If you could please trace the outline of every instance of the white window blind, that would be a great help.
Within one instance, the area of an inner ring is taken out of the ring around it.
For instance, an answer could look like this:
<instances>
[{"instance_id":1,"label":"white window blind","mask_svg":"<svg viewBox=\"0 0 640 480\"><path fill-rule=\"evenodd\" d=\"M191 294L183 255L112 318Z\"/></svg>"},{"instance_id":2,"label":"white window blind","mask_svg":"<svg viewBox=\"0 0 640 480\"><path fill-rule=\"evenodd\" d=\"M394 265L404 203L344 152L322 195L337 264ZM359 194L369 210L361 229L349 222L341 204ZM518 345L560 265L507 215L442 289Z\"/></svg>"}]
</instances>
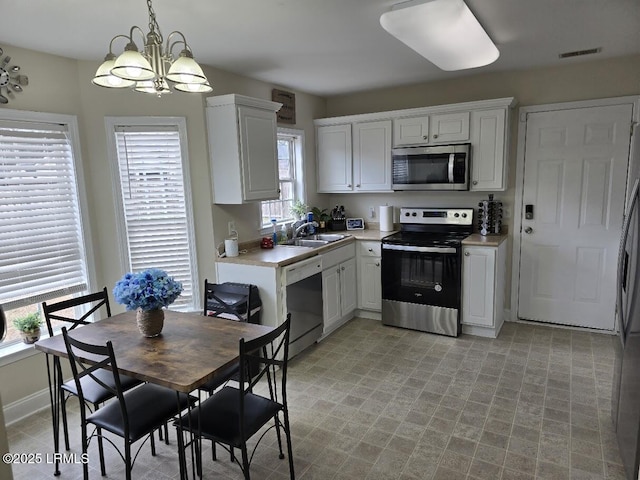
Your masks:
<instances>
[{"instance_id":1,"label":"white window blind","mask_svg":"<svg viewBox=\"0 0 640 480\"><path fill-rule=\"evenodd\" d=\"M194 306L195 261L190 248L190 240L193 234L187 211L180 136L178 126L135 126L116 126L115 134L126 237L131 271L139 271L149 268L160 268L183 284L183 292L171 308L186 309Z\"/></svg>"},{"instance_id":2,"label":"white window blind","mask_svg":"<svg viewBox=\"0 0 640 480\"><path fill-rule=\"evenodd\" d=\"M87 272L72 147L67 125L4 120L0 124L0 302L8 310L36 303L87 289Z\"/></svg>"}]
</instances>

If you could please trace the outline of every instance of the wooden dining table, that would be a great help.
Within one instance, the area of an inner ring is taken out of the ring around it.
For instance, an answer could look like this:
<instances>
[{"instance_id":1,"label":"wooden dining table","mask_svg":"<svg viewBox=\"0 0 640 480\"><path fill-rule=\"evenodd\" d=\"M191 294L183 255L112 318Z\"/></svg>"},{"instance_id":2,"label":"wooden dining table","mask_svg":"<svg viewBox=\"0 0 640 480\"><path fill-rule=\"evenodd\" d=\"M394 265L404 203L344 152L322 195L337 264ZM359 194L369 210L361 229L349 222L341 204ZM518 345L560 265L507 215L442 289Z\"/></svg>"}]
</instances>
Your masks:
<instances>
[{"instance_id":1,"label":"wooden dining table","mask_svg":"<svg viewBox=\"0 0 640 480\"><path fill-rule=\"evenodd\" d=\"M143 337L136 324L136 311L131 311L114 315L94 323L77 328L69 332L72 337L80 341L104 346L108 340L112 342L119 373L147 382L163 386L182 393L190 393L237 361L239 357L239 340L243 338L248 341L272 331L272 327L189 313L165 310L164 326L161 335L151 338ZM59 453L59 426L60 410L58 390L64 379L60 378L49 357L68 357L63 338L61 334L38 341L34 347L47 355L47 362L54 433L55 454ZM59 466L56 462L54 475L59 475Z\"/></svg>"}]
</instances>

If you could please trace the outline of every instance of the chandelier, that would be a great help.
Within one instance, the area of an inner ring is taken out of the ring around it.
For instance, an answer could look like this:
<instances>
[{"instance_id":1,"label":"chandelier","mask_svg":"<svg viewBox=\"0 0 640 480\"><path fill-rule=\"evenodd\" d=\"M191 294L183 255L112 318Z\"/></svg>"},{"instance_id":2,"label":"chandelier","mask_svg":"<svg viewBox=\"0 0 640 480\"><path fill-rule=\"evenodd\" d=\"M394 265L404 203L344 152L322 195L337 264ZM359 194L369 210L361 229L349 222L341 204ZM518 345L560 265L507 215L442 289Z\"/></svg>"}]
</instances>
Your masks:
<instances>
[{"instance_id":1,"label":"chandelier","mask_svg":"<svg viewBox=\"0 0 640 480\"><path fill-rule=\"evenodd\" d=\"M184 35L177 30L169 34L163 49L163 38L153 9L151 0L147 0L149 16L149 33L145 36L143 30L137 26L131 27L129 35L117 35L111 39L108 53L96 72L92 84L109 88L125 88L130 87L139 92L155 94L159 96L166 93L171 93L172 89L190 93L207 93L213 90L199 64L194 60L193 55ZM112 50L114 41L123 37L128 40L123 53L116 57ZM144 50L141 54L133 39L134 32L139 32L144 43ZM175 60L172 52L177 45L183 47Z\"/></svg>"}]
</instances>

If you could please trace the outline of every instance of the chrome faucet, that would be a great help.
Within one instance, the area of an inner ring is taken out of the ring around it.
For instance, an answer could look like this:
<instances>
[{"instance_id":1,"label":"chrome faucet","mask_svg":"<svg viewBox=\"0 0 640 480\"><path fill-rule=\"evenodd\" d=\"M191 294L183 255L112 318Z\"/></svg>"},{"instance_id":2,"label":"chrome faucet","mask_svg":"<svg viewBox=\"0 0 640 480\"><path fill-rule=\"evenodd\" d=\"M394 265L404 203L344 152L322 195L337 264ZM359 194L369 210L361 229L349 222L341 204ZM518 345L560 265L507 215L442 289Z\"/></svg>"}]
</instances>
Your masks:
<instances>
[{"instance_id":1,"label":"chrome faucet","mask_svg":"<svg viewBox=\"0 0 640 480\"><path fill-rule=\"evenodd\" d=\"M293 235L293 238L296 238L302 230L308 226L312 225L317 228L319 225L317 222L313 221L311 222L306 222L296 228Z\"/></svg>"}]
</instances>

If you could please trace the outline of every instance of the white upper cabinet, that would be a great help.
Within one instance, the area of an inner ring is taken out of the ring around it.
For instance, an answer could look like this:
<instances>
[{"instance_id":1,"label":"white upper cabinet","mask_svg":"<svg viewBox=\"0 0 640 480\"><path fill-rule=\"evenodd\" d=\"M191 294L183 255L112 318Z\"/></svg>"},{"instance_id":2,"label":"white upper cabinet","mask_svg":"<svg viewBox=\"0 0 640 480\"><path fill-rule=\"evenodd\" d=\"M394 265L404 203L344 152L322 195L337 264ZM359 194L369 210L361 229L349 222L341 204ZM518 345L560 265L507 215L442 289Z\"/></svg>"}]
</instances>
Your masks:
<instances>
[{"instance_id":1,"label":"white upper cabinet","mask_svg":"<svg viewBox=\"0 0 640 480\"><path fill-rule=\"evenodd\" d=\"M443 114L435 114L431 116L430 121L431 126L430 143L451 143L464 142L469 140L469 111L461 112Z\"/></svg>"},{"instance_id":2,"label":"white upper cabinet","mask_svg":"<svg viewBox=\"0 0 640 480\"><path fill-rule=\"evenodd\" d=\"M392 124L391 120L369 122L361 122L349 124L318 126L317 135L318 193L343 192L358 192L391 191L391 138Z\"/></svg>"},{"instance_id":3,"label":"white upper cabinet","mask_svg":"<svg viewBox=\"0 0 640 480\"><path fill-rule=\"evenodd\" d=\"M317 128L318 185L318 193L335 192L343 192L352 191L353 186L352 177L353 173L351 124L322 126Z\"/></svg>"},{"instance_id":4,"label":"white upper cabinet","mask_svg":"<svg viewBox=\"0 0 640 480\"><path fill-rule=\"evenodd\" d=\"M399 146L424 145L429 142L429 119L428 115L423 117L403 118L395 118L393 126L394 147Z\"/></svg>"},{"instance_id":5,"label":"white upper cabinet","mask_svg":"<svg viewBox=\"0 0 640 480\"><path fill-rule=\"evenodd\" d=\"M381 121L360 123L353 124L353 157L354 191L390 191L392 182L391 175L392 171L391 162L391 139L392 123L390 119Z\"/></svg>"},{"instance_id":6,"label":"white upper cabinet","mask_svg":"<svg viewBox=\"0 0 640 480\"><path fill-rule=\"evenodd\" d=\"M394 147L405 146L425 145L447 143L458 143L468 141L470 132L469 110L464 112L446 113L442 113L424 116L405 118L398 118L394 120Z\"/></svg>"},{"instance_id":7,"label":"white upper cabinet","mask_svg":"<svg viewBox=\"0 0 640 480\"><path fill-rule=\"evenodd\" d=\"M470 190L477 191L491 191L506 190L507 166L508 162L506 158L507 148L507 108L502 109L480 110L471 112L472 125L471 132L471 141L472 145L471 160Z\"/></svg>"},{"instance_id":8,"label":"white upper cabinet","mask_svg":"<svg viewBox=\"0 0 640 480\"><path fill-rule=\"evenodd\" d=\"M277 134L276 113L282 104L269 101L232 94L207 98L207 121L214 203L227 204L238 204L279 198L279 181L277 157Z\"/></svg>"}]
</instances>

